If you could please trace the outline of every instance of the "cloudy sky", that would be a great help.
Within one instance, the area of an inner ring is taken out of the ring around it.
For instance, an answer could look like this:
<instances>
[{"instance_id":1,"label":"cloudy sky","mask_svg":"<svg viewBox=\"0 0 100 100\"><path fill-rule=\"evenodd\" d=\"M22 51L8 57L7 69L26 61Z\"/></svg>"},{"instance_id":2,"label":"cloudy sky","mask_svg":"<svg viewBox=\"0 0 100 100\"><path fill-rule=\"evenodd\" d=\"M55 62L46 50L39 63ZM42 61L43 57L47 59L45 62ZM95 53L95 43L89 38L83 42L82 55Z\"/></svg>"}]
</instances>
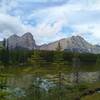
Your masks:
<instances>
[{"instance_id":1,"label":"cloudy sky","mask_svg":"<svg viewBox=\"0 0 100 100\"><path fill-rule=\"evenodd\" d=\"M27 32L31 32L34 36L35 40L36 40L37 44L41 44L46 43L68 37L74 35L80 35L84 37L85 39L94 44L99 43L100 45L100 0L0 0L0 40L2 40L5 36L6 38L13 34L17 34L21 36L22 35Z\"/></svg>"}]
</instances>

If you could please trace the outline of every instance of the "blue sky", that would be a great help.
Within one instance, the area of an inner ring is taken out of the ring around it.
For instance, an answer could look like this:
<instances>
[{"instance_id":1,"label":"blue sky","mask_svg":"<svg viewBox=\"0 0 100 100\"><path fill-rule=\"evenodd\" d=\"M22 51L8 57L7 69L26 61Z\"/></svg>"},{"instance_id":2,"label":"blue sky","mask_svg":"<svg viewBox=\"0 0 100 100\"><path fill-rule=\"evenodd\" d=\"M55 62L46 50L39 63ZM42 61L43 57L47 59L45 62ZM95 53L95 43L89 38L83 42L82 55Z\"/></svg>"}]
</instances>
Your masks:
<instances>
[{"instance_id":1,"label":"blue sky","mask_svg":"<svg viewBox=\"0 0 100 100\"><path fill-rule=\"evenodd\" d=\"M100 44L100 0L0 0L0 40L2 40L5 36L6 38L13 34L17 34L20 36L27 32L31 32L33 35L37 43L37 44L41 44L50 42L61 39L62 38L66 38L73 35L79 35L83 37L90 42L94 44Z\"/></svg>"}]
</instances>

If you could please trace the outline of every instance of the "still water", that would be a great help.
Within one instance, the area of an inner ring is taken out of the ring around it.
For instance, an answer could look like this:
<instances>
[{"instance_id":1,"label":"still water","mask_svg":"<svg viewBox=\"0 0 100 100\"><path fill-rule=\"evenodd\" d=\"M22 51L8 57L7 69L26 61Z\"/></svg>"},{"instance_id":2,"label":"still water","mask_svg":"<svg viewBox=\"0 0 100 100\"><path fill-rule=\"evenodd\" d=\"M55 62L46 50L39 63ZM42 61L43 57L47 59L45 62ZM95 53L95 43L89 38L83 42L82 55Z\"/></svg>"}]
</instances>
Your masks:
<instances>
[{"instance_id":1,"label":"still water","mask_svg":"<svg viewBox=\"0 0 100 100\"><path fill-rule=\"evenodd\" d=\"M70 74L66 73L60 73L53 75L49 74L43 75L39 75L39 73L35 75L33 74L19 74L21 75L16 74L12 75L12 74L6 77L2 82L3 83L6 85L6 89L3 89L3 91L5 91L10 94L6 96L6 100L21 100L19 99L28 100L44 100L46 99L42 99L47 95L49 91L57 87L59 87L60 91L62 88L64 91L64 86L73 86L76 82L77 84L86 83L99 83L100 81L100 72L98 71L96 72L80 72L68 73ZM41 99L36 97L38 97L41 95L42 95ZM29 96L33 96L34 97L29 97ZM64 100L66 99L62 99L60 100ZM39 96L35 97L37 95ZM58 100L60 98L56 99ZM37 91L38 90L40 91Z\"/></svg>"}]
</instances>

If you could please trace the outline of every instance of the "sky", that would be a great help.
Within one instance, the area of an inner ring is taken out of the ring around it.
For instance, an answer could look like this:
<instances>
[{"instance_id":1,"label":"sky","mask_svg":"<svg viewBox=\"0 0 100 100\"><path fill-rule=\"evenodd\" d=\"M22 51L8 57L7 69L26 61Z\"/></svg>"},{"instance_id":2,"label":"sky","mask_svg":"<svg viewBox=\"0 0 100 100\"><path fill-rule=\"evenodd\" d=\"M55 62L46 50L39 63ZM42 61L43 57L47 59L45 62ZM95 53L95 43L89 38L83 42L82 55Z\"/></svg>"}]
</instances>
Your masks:
<instances>
[{"instance_id":1,"label":"sky","mask_svg":"<svg viewBox=\"0 0 100 100\"><path fill-rule=\"evenodd\" d=\"M31 32L32 33L37 44L42 44L47 43L58 40L60 39L69 37L75 35L79 35L83 37L88 41L91 43L96 44L100 44L100 0L0 0L0 40L4 39L2 38L7 38L12 35L15 34L16 34L20 36L27 32Z\"/></svg>"}]
</instances>

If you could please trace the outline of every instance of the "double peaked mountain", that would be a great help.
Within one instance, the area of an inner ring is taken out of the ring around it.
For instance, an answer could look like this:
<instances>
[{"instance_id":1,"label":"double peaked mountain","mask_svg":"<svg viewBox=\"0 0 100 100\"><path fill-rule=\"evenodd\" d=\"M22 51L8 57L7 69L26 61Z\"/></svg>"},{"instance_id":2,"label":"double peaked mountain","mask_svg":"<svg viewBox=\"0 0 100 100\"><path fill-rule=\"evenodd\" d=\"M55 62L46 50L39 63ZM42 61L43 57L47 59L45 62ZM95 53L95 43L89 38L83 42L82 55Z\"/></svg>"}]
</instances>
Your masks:
<instances>
[{"instance_id":1,"label":"double peaked mountain","mask_svg":"<svg viewBox=\"0 0 100 100\"><path fill-rule=\"evenodd\" d=\"M28 32L29 33L26 33L22 36L20 37L14 34L15 35L10 36L7 40L8 44L7 42L8 45L8 47L11 51L11 49L26 49L31 50L36 49L36 44L32 34Z\"/></svg>"}]
</instances>

